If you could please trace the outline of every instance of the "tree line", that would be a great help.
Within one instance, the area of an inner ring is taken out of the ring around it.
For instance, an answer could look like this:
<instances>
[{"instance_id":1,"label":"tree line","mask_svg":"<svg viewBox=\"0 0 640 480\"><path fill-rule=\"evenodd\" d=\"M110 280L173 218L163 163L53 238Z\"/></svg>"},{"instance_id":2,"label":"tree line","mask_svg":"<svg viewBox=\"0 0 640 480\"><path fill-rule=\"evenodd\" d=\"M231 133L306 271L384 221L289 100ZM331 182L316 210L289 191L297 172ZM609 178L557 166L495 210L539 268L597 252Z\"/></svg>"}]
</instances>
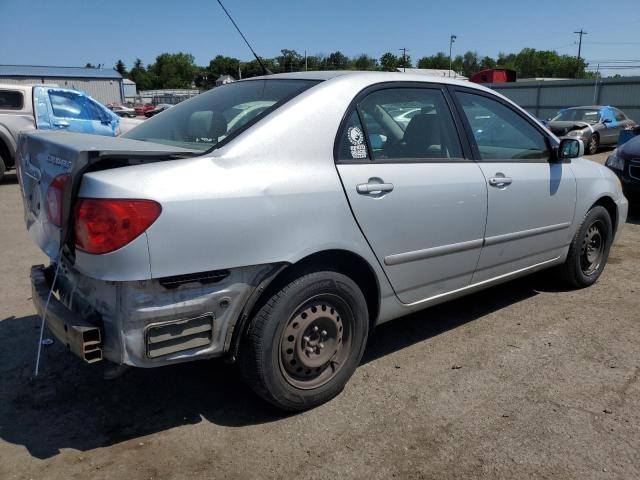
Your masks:
<instances>
[{"instance_id":1,"label":"tree line","mask_svg":"<svg viewBox=\"0 0 640 480\"><path fill-rule=\"evenodd\" d=\"M145 66L142 60L137 58L129 70L122 60L118 60L114 67L122 76L136 82L138 90L195 88L208 89L214 86L216 79L223 75L230 75L235 78L248 78L262 74L262 69L256 60L242 61L237 58L220 55L215 56L207 66L197 66L192 54L180 53L164 53L156 57L155 62ZM274 73L308 70L349 70L392 71L404 67L408 68L449 69L449 56L443 52L419 58L415 63L409 55L397 55L389 51L378 58L365 54L349 57L339 51L327 55L321 54L305 56L295 50L283 49L277 57L262 59L266 67ZM561 55L556 52L525 48L517 53L501 53L495 58L488 56L480 56L477 52L469 51L452 58L451 69L463 75L469 77L481 70L488 68L505 68L515 70L519 78L544 77L569 78L582 78L591 76L591 72L586 72L587 63L583 60L569 55ZM90 63L86 67L94 67Z\"/></svg>"}]
</instances>

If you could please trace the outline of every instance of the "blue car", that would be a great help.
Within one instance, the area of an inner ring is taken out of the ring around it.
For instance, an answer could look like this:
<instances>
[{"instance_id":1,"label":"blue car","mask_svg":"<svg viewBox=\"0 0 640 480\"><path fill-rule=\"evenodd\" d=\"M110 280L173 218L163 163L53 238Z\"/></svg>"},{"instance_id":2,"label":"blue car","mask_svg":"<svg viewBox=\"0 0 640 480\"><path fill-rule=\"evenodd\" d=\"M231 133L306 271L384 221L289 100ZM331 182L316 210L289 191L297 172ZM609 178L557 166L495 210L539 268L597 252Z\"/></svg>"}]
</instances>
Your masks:
<instances>
[{"instance_id":1,"label":"blue car","mask_svg":"<svg viewBox=\"0 0 640 480\"><path fill-rule=\"evenodd\" d=\"M37 129L57 129L75 132L109 136L115 136L119 134L120 117L104 106L89 96L76 90L38 86L33 88L33 95L35 106Z\"/></svg>"}]
</instances>

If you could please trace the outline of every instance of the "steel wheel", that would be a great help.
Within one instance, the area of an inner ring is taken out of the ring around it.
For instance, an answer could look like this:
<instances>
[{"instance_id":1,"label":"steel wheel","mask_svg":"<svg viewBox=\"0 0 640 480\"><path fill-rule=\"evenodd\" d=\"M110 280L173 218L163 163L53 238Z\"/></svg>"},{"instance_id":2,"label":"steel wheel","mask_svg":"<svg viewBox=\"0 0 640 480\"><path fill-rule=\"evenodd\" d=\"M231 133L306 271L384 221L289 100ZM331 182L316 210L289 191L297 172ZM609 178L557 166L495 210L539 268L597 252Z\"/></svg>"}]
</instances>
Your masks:
<instances>
[{"instance_id":1,"label":"steel wheel","mask_svg":"<svg viewBox=\"0 0 640 480\"><path fill-rule=\"evenodd\" d=\"M583 239L580 257L580 263L582 271L585 275L591 275L599 268L604 256L605 246L605 241L603 233L603 225L598 220L589 226Z\"/></svg>"},{"instance_id":2,"label":"steel wheel","mask_svg":"<svg viewBox=\"0 0 640 480\"><path fill-rule=\"evenodd\" d=\"M302 389L311 389L316 388L330 381L338 372L350 354L352 346L353 315L346 302L336 295L320 295L308 300L294 311L283 331L280 342L280 370L287 382L293 386Z\"/></svg>"}]
</instances>

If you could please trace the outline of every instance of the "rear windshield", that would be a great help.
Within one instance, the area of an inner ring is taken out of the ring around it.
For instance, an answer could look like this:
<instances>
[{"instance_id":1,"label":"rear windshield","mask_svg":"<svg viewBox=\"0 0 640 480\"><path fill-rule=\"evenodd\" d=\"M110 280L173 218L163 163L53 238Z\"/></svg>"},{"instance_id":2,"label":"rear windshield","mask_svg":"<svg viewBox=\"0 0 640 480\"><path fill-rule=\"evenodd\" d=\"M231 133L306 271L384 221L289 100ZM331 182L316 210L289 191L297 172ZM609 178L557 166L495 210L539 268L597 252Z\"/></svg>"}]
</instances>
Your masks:
<instances>
[{"instance_id":1,"label":"rear windshield","mask_svg":"<svg viewBox=\"0 0 640 480\"><path fill-rule=\"evenodd\" d=\"M157 143L203 151L210 150L218 144L240 132L250 124L274 110L290 99L318 83L314 80L284 79L270 79L265 80L251 80L227 84L213 89L181 103L163 112L139 125L122 136L126 138Z\"/></svg>"}]
</instances>

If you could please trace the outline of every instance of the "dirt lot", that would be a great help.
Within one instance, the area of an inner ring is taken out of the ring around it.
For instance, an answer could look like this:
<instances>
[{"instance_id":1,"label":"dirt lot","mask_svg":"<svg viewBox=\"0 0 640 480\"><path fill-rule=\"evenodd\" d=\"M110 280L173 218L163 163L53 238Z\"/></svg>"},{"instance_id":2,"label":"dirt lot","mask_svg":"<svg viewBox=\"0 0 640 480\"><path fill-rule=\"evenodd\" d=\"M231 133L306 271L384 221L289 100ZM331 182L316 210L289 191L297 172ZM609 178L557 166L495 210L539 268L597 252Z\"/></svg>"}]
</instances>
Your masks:
<instances>
[{"instance_id":1,"label":"dirt lot","mask_svg":"<svg viewBox=\"0 0 640 480\"><path fill-rule=\"evenodd\" d=\"M632 215L599 283L583 291L564 291L546 274L538 274L381 326L372 337L362 364L342 394L328 404L303 414L285 415L261 402L239 381L234 368L216 360L147 371L130 371L116 381L102 381L104 366L87 366L65 353L58 343L44 349L41 377L32 379L39 325L30 298L28 267L45 259L26 236L15 175L0 186L0 248L0 478L157 479L209 478L409 478L414 479L478 478L640 479L640 215Z\"/></svg>"}]
</instances>

